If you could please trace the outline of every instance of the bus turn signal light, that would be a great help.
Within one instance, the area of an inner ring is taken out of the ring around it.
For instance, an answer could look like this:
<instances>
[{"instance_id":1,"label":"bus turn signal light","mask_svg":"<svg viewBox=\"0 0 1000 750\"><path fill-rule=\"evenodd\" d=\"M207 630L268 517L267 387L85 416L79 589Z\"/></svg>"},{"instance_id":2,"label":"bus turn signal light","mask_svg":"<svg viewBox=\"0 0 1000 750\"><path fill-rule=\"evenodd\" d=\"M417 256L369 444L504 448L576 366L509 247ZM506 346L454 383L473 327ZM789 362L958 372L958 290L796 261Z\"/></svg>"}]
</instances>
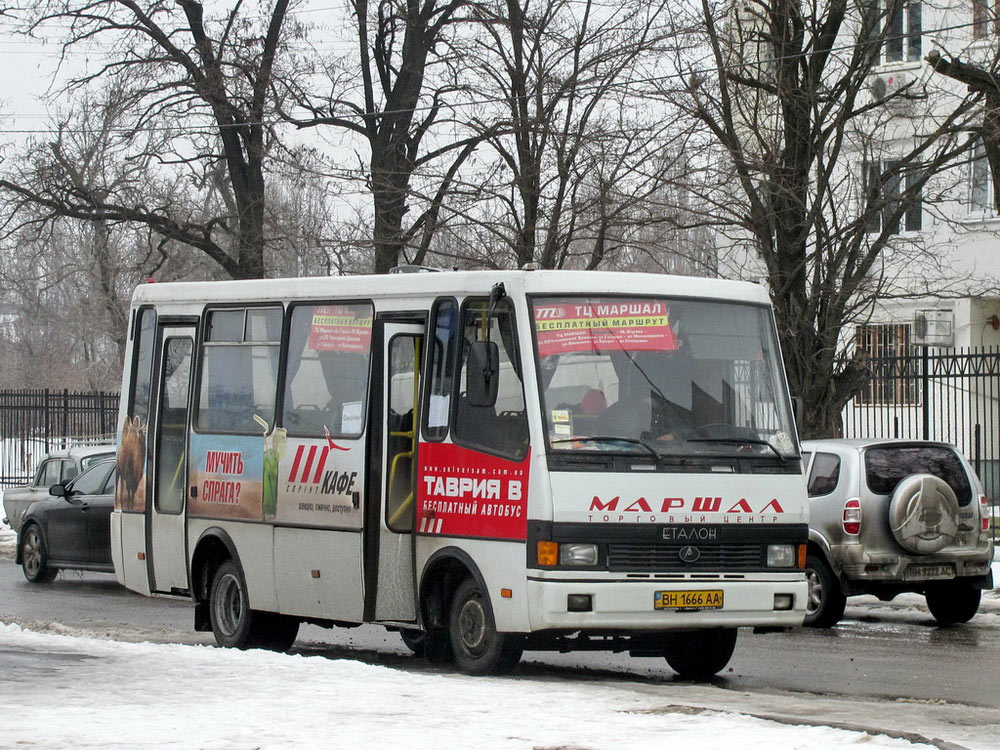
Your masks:
<instances>
[{"instance_id":1,"label":"bus turn signal light","mask_svg":"<svg viewBox=\"0 0 1000 750\"><path fill-rule=\"evenodd\" d=\"M537 541L537 561L539 565L546 566L554 566L558 565L559 547L558 543L549 541Z\"/></svg>"}]
</instances>

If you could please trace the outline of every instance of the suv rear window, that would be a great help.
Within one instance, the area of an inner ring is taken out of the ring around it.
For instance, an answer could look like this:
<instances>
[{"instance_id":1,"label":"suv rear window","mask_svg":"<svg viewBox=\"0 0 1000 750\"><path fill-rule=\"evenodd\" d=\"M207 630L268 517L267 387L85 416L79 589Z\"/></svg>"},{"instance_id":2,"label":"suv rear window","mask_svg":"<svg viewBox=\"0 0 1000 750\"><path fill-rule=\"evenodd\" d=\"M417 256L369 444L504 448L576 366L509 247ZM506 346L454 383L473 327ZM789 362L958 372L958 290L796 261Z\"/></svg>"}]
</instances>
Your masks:
<instances>
[{"instance_id":1,"label":"suv rear window","mask_svg":"<svg viewBox=\"0 0 1000 750\"><path fill-rule=\"evenodd\" d=\"M960 505L968 505L972 499L972 490L964 466L954 450L940 446L886 446L869 448L865 453L865 467L868 487L874 494L891 495L899 482L907 476L914 474L932 474L944 480L954 491Z\"/></svg>"}]
</instances>

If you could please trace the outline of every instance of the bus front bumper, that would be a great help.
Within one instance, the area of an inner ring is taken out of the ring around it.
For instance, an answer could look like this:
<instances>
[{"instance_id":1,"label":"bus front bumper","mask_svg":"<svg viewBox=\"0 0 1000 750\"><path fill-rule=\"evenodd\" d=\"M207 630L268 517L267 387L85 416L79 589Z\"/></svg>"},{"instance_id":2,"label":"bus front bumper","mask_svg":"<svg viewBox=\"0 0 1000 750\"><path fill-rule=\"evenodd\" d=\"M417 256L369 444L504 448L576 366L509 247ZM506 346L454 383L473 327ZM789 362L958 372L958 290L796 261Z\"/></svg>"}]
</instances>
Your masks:
<instances>
[{"instance_id":1,"label":"bus front bumper","mask_svg":"<svg viewBox=\"0 0 1000 750\"><path fill-rule=\"evenodd\" d=\"M747 575L735 580L718 578L674 579L630 578L578 575L571 578L543 573L529 578L527 585L531 616L531 630L655 630L727 627L794 627L802 625L806 606L807 586L803 573Z\"/></svg>"}]
</instances>

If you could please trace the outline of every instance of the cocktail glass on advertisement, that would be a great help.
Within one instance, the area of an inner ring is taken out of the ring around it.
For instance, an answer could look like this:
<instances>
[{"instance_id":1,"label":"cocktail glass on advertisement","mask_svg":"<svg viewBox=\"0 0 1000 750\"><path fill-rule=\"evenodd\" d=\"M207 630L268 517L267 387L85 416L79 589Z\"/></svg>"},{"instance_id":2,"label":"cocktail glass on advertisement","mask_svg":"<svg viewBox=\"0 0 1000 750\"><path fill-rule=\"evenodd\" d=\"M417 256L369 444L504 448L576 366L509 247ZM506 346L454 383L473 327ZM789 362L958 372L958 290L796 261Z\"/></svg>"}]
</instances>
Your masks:
<instances>
[{"instance_id":1,"label":"cocktail glass on advertisement","mask_svg":"<svg viewBox=\"0 0 1000 750\"><path fill-rule=\"evenodd\" d=\"M254 420L264 428L263 438L264 442L262 488L262 512L265 520L273 519L276 515L277 503L277 486L279 463L285 452L287 441L287 431L283 428L276 428L272 431L268 429L266 421L254 414Z\"/></svg>"}]
</instances>

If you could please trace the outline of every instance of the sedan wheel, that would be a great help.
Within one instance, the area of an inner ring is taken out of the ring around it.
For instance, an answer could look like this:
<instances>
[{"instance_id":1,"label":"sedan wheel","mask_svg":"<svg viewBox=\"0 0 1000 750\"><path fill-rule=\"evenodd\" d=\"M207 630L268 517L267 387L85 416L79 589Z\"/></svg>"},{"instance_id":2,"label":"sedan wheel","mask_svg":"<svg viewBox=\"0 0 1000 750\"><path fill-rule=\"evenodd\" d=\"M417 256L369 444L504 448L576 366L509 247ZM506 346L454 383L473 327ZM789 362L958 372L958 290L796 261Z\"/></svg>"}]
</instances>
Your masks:
<instances>
[{"instance_id":1,"label":"sedan wheel","mask_svg":"<svg viewBox=\"0 0 1000 750\"><path fill-rule=\"evenodd\" d=\"M28 581L34 583L51 583L59 571L48 566L47 553L43 537L40 530L36 525L32 524L22 531L21 549L20 553L23 573Z\"/></svg>"}]
</instances>

